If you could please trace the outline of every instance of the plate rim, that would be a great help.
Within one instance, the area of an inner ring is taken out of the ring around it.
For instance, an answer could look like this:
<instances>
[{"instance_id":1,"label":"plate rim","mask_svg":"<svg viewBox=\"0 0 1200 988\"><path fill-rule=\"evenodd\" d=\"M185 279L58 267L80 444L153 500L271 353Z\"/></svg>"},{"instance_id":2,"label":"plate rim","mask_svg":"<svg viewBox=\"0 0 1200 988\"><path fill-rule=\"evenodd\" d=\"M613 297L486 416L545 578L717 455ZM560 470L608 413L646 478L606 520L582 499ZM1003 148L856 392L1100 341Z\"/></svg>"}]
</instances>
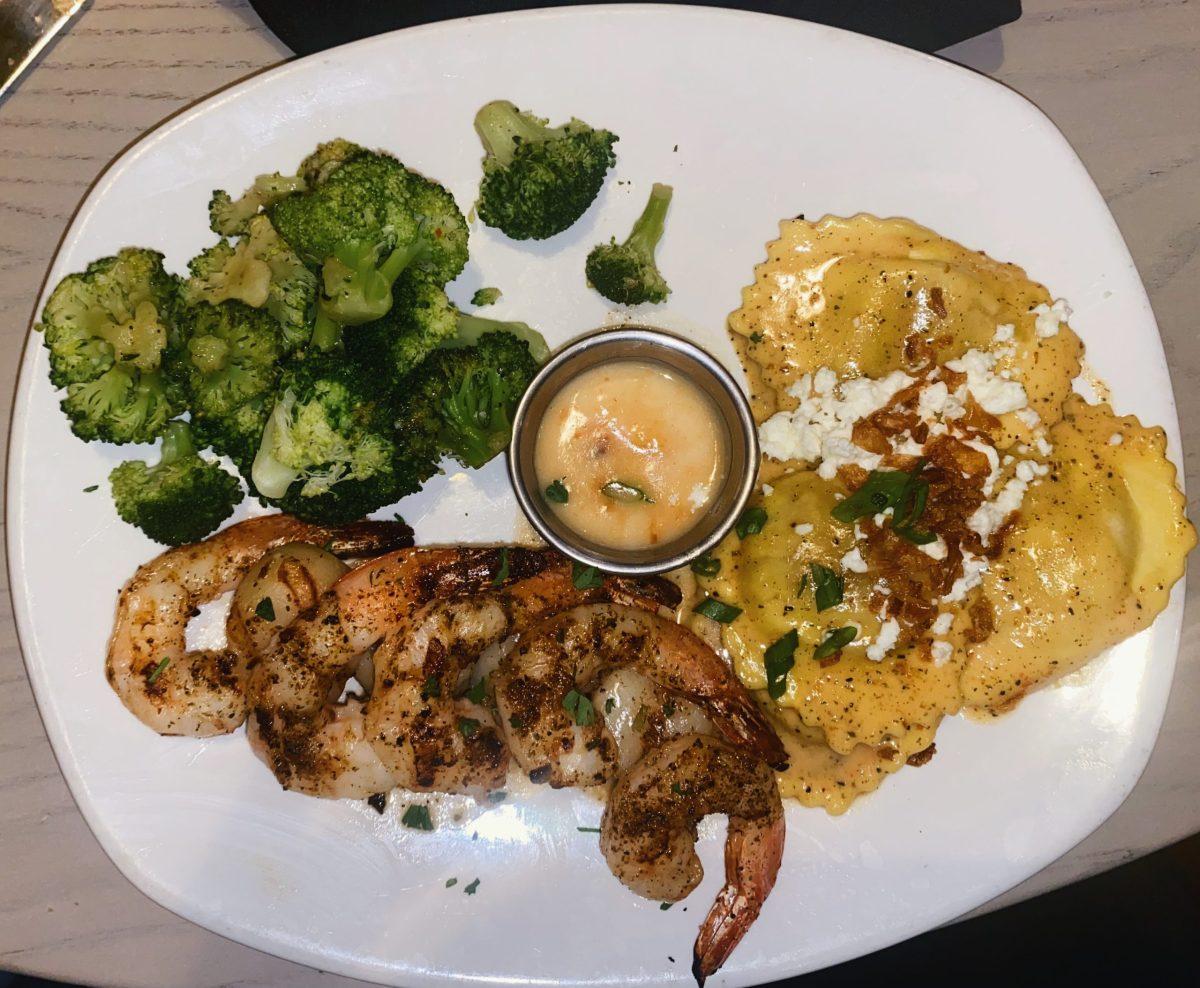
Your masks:
<instances>
[{"instance_id":1,"label":"plate rim","mask_svg":"<svg viewBox=\"0 0 1200 988\"><path fill-rule=\"evenodd\" d=\"M425 35L452 34L479 23L579 19L600 15L633 19L649 15L743 22L771 21L784 30L850 44L907 57L910 61L1019 103L1065 151L1081 182L1093 193L1139 289L1134 301L1155 331L1158 361L1169 382L1170 421L1160 423L1168 432L1168 457L1176 468L1178 487L1185 492L1178 408L1160 330L1142 278L1118 224L1089 171L1059 127L1034 102L1010 86L970 67L867 35L783 15L687 4L634 3L542 8L475 15L413 26L380 34L263 68L223 87L178 110L133 140L105 165L80 200L55 247L33 306L21 352L8 434L5 488L6 563L18 645L35 701L56 762L78 810L107 857L136 889L177 916L240 944L309 967L356 978L396 984L398 975L346 957L307 949L223 919L219 914L199 916L188 898L177 896L126 852L119 837L102 821L90 794L90 786L73 759L65 722L53 701L50 684L32 658L33 620L24 592L26 541L18 491L24 488L24 457L13 454L23 450L40 341L33 327L49 293L53 271L94 204L105 195L124 169L178 128L275 79L306 70L324 60ZM1173 591L1165 613L1176 612L1172 626L1157 631L1166 638L1161 653L1152 660L1163 669L1166 686L1151 723L1143 709L1138 718L1148 727L1144 749L1129 752L1129 780L1109 790L1101 813L1065 845L1030 857L1038 866L992 895L962 909L957 902L902 927L857 939L852 946L808 969L768 961L723 979L730 984L746 984L813 971L879 950L948 922L1006 892L1036 874L1094 833L1123 803L1145 771L1162 726L1181 643L1185 575ZM452 983L511 983L506 979L412 970L403 973L404 984L441 986ZM540 976L525 976L520 984L552 983Z\"/></svg>"}]
</instances>

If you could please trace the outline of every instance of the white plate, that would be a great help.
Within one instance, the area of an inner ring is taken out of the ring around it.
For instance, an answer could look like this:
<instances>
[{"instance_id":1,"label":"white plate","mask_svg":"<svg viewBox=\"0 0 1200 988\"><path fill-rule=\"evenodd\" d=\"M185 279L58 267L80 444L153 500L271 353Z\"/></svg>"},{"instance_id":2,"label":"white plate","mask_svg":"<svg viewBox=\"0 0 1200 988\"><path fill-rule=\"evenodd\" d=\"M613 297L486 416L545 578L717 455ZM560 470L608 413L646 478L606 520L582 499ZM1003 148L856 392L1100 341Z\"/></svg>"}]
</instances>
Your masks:
<instances>
[{"instance_id":1,"label":"white plate","mask_svg":"<svg viewBox=\"0 0 1200 988\"><path fill-rule=\"evenodd\" d=\"M240 189L258 172L289 168L318 141L340 135L389 150L447 183L466 207L477 189L479 149L470 121L480 103L503 96L557 120L574 114L620 133L619 162L598 203L571 232L541 244L518 246L479 227L472 232L472 263L453 291L463 303L483 283L504 289L497 315L526 317L556 343L609 319L609 309L583 285L583 259L592 243L628 228L655 179L677 187L660 261L674 291L669 306L637 314L650 322L687 331L736 367L723 324L783 216L857 212L906 215L1001 259L1017 261L1071 303L1092 364L1111 385L1118 409L1165 426L1177 452L1177 418L1156 324L1128 252L1101 197L1062 135L1033 105L998 84L955 66L866 38L789 20L703 9L629 8L544 11L443 23L369 40L285 65L223 92L162 126L121 157L90 193L65 238L48 283L127 243L160 246L176 271L209 240L204 211L212 188ZM686 983L691 939L720 882L720 827L701 841L708 877L685 905L666 912L625 892L604 868L594 836L575 829L598 822L600 805L581 793L547 791L469 813L470 821L425 834L401 828L396 800L382 819L361 803L328 803L281 792L239 735L207 741L156 738L122 708L101 673L115 589L155 548L115 517L104 480L121 451L74 440L57 408L38 338L25 352L12 432L8 509L13 595L30 677L62 770L88 822L117 866L143 891L180 915L251 946L343 974L411 986L473 981L586 985ZM1174 669L1183 587L1157 622L1069 683L1030 697L1015 714L987 727L953 719L940 730L938 755L927 768L903 772L841 819L791 806L785 867L763 915L715 983L739 985L779 978L856 956L938 925L1022 881L1083 838L1116 809L1143 769L1155 739ZM507 538L516 512L499 462L479 473L446 475L400 506L423 540Z\"/></svg>"}]
</instances>

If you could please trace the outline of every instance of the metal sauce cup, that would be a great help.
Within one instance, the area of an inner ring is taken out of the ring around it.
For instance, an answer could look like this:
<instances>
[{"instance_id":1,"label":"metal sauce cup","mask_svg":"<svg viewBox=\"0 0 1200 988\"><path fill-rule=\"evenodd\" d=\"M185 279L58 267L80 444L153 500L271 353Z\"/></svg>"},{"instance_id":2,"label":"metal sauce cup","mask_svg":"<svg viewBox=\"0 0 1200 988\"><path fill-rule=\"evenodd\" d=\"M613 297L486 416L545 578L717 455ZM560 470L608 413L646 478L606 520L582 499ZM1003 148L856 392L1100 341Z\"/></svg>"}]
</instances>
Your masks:
<instances>
[{"instance_id":1,"label":"metal sauce cup","mask_svg":"<svg viewBox=\"0 0 1200 988\"><path fill-rule=\"evenodd\" d=\"M649 575L680 567L715 547L734 525L754 488L759 462L757 431L747 399L729 372L710 354L688 341L662 331L636 326L602 330L572 343L551 359L540 371L526 391L516 411L508 461L509 472L519 504L535 530L554 548L582 563L614 574ZM577 375L605 363L629 360L660 363L688 380L709 398L725 427L728 471L715 497L693 527L672 541L636 550L615 549L589 540L563 523L541 490L533 463L538 432L550 401Z\"/></svg>"}]
</instances>

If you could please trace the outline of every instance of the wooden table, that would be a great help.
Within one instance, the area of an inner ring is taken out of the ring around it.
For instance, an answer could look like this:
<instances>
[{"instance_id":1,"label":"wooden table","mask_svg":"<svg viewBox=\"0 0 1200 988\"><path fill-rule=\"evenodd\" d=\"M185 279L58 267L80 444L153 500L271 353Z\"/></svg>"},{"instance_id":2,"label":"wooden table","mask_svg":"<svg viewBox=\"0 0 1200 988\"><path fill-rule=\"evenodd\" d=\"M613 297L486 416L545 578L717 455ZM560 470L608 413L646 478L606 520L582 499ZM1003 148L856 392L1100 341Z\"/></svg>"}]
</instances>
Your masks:
<instances>
[{"instance_id":1,"label":"wooden table","mask_svg":"<svg viewBox=\"0 0 1200 988\"><path fill-rule=\"evenodd\" d=\"M1188 487L1200 491L1200 142L1200 3L1172 0L1027 0L1020 22L950 50L946 56L1001 80L1032 99L1061 127L1088 166L1116 216L1149 291L1161 328L1182 414ZM88 186L118 153L175 111L288 55L243 0L95 0L0 107L0 422L6 435L16 368L40 285L65 226ZM287 984L294 987L353 983L242 947L176 917L137 892L109 862L83 822L58 771L29 691L6 591L0 609L0 967L53 978L129 986ZM1200 717L1200 580L1191 580L1182 652L1164 725L1148 769L1129 799L1098 831L1060 860L987 907L1012 903L1129 860L1200 829Z\"/></svg>"}]
</instances>

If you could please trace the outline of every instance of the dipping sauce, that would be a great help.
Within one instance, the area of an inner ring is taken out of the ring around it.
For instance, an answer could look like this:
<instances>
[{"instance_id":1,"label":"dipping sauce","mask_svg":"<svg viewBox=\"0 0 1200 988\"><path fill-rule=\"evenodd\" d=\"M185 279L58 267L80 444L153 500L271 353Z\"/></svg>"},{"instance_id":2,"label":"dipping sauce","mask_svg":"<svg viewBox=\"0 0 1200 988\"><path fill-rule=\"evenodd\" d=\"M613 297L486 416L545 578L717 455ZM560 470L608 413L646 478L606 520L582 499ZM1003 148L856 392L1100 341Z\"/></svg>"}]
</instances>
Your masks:
<instances>
[{"instance_id":1,"label":"dipping sauce","mask_svg":"<svg viewBox=\"0 0 1200 988\"><path fill-rule=\"evenodd\" d=\"M728 467L728 440L722 418L710 398L685 377L665 365L650 361L621 360L593 368L574 377L550 402L538 430L533 463L542 495L564 524L601 546L625 550L651 547L682 536L698 522L721 489Z\"/></svg>"}]
</instances>

